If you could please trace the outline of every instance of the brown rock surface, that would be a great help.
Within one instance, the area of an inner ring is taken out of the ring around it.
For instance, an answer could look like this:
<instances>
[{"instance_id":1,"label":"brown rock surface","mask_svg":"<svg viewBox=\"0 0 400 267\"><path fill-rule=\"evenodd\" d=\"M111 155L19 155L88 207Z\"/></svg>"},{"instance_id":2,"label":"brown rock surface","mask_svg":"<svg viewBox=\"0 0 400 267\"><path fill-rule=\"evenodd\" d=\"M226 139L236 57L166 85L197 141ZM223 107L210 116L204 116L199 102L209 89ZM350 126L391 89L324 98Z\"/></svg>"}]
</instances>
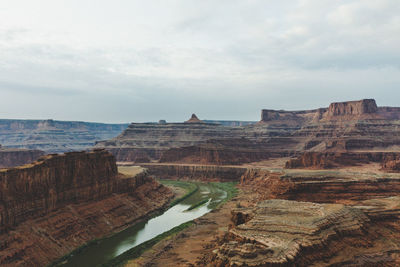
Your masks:
<instances>
[{"instance_id":1,"label":"brown rock surface","mask_svg":"<svg viewBox=\"0 0 400 267\"><path fill-rule=\"evenodd\" d=\"M288 156L297 156L304 152L349 152L353 153L384 152L400 152L400 135L397 130L400 126L400 108L388 107L377 107L374 99L363 99L365 100L333 103L327 108L299 111L269 110L263 110L260 123L238 127L226 126L208 123L133 123L119 137L106 141L98 142L96 147L106 148L116 156L118 161L143 162L162 160L164 162L168 161L194 163L231 164L246 163L250 160L258 161L266 159L262 155L271 155L275 157ZM242 138L256 145L251 149L236 142ZM223 151L239 153L230 159ZM195 117L190 121L198 122Z\"/></svg>"},{"instance_id":2,"label":"brown rock surface","mask_svg":"<svg viewBox=\"0 0 400 267\"><path fill-rule=\"evenodd\" d=\"M247 168L243 167L229 166L207 165L181 164L163 164L151 163L149 164L141 164L141 166L147 169L149 174L157 178L162 179L173 179L192 180L215 181L239 181L242 175L246 172Z\"/></svg>"},{"instance_id":3,"label":"brown rock surface","mask_svg":"<svg viewBox=\"0 0 400 267\"><path fill-rule=\"evenodd\" d=\"M40 157L44 155L44 152L39 150L16 149L10 148L5 148L0 146L0 168L7 168L25 164L30 163L36 160Z\"/></svg>"},{"instance_id":4,"label":"brown rock surface","mask_svg":"<svg viewBox=\"0 0 400 267\"><path fill-rule=\"evenodd\" d=\"M238 139L231 139L209 140L203 143L197 145L177 148L172 148L164 152L161 157L159 162L177 162L182 163L205 164L230 165L234 165L265 160L272 156L282 156L277 153L270 152L265 145L254 142L244 138Z\"/></svg>"},{"instance_id":5,"label":"brown rock surface","mask_svg":"<svg viewBox=\"0 0 400 267\"><path fill-rule=\"evenodd\" d=\"M172 192L151 178L143 171L134 176L125 176L118 173L114 157L106 151L97 150L92 152L73 152L62 155L49 155L32 164L0 171L0 266L43 266L91 240L102 237L125 228L152 212L162 208L172 196Z\"/></svg>"},{"instance_id":6,"label":"brown rock surface","mask_svg":"<svg viewBox=\"0 0 400 267\"><path fill-rule=\"evenodd\" d=\"M192 114L191 118L183 123L205 123L199 119L198 118L195 114Z\"/></svg>"},{"instance_id":7,"label":"brown rock surface","mask_svg":"<svg viewBox=\"0 0 400 267\"><path fill-rule=\"evenodd\" d=\"M396 175L387 175L384 173L365 173L334 171L298 171L296 170L279 173L257 168L253 168L248 170L242 177L241 184L251 189L254 193L258 194L258 199L268 199L275 198L323 203L352 203L356 201L382 197L387 197L399 195L400 190L400 176Z\"/></svg>"},{"instance_id":8,"label":"brown rock surface","mask_svg":"<svg viewBox=\"0 0 400 267\"><path fill-rule=\"evenodd\" d=\"M255 208L250 209L250 217L229 231L216 250L209 265L216 266L362 266L395 266L399 263L400 249L400 241L391 232L390 226L383 224L375 225L360 209L337 204L321 204L282 200L267 200L258 203ZM239 213L249 213L249 208L233 210L233 217L237 218ZM389 209L385 212L394 211ZM392 203L397 201L392 199Z\"/></svg>"},{"instance_id":9,"label":"brown rock surface","mask_svg":"<svg viewBox=\"0 0 400 267\"><path fill-rule=\"evenodd\" d=\"M392 164L397 160L395 159L400 159L400 152L305 152L296 158L290 160L286 162L285 167L289 169L303 168L316 169L325 169L342 167L349 166L358 166L362 164L367 164L373 162L382 163L382 169L390 170L396 166Z\"/></svg>"}]
</instances>

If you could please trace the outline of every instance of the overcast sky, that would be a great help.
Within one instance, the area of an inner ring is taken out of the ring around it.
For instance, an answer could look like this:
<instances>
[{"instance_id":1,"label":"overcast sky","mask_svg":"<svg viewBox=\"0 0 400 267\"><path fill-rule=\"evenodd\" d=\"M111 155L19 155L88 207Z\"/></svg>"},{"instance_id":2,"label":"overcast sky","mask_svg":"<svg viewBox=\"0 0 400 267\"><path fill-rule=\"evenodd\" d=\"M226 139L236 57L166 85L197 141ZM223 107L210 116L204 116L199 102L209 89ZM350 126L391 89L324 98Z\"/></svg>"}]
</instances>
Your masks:
<instances>
[{"instance_id":1,"label":"overcast sky","mask_svg":"<svg viewBox=\"0 0 400 267\"><path fill-rule=\"evenodd\" d=\"M172 121L186 120L194 112L202 119L259 120L261 108L294 110L327 107L330 102L374 98L379 105L400 106L400 0L226 0L138 0L0 0L0 118L52 119L110 122L155 121L161 119Z\"/></svg>"}]
</instances>

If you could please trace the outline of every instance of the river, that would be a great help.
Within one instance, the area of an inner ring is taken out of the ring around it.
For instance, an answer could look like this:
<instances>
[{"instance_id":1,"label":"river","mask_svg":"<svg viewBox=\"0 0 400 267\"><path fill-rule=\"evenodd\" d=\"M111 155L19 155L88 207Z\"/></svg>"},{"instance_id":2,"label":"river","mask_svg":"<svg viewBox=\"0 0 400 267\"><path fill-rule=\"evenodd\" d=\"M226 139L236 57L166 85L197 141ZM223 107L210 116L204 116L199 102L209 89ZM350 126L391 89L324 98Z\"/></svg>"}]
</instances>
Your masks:
<instances>
[{"instance_id":1,"label":"river","mask_svg":"<svg viewBox=\"0 0 400 267\"><path fill-rule=\"evenodd\" d=\"M181 224L192 220L198 218L212 210L216 206L227 197L227 193L211 183L200 183L196 183L200 189L192 195L176 205L170 208L162 214L128 228L108 238L103 239L96 243L87 247L83 251L68 258L69 260L57 266L83 266L87 267L100 265L108 261L130 249L163 233ZM209 201L194 209L188 211L188 208L206 199Z\"/></svg>"}]
</instances>

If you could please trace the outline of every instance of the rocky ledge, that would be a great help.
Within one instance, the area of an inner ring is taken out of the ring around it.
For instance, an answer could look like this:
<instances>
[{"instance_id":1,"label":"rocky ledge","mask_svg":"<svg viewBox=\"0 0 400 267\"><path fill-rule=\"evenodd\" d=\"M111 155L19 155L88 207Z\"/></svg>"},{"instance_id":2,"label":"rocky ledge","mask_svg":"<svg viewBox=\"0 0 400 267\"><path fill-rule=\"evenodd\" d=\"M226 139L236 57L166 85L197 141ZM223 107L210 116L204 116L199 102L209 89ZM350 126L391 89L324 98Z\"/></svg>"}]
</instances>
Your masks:
<instances>
[{"instance_id":1,"label":"rocky ledge","mask_svg":"<svg viewBox=\"0 0 400 267\"><path fill-rule=\"evenodd\" d=\"M393 227L398 223L398 218L395 225L373 224L370 219L361 209L338 204L319 204L308 202L302 202L282 200L267 200L258 203L253 209L242 208L232 211L232 220L235 225L220 242L220 244L211 257L210 263L214 266L398 266L400 253L400 243L398 239L398 224L396 231ZM400 206L392 205L400 199L389 199L392 204L389 210L385 209L385 215L394 210L396 215ZM376 214L383 214L382 208L377 208ZM370 201L367 206L361 206L371 208L375 204Z\"/></svg>"}]
</instances>

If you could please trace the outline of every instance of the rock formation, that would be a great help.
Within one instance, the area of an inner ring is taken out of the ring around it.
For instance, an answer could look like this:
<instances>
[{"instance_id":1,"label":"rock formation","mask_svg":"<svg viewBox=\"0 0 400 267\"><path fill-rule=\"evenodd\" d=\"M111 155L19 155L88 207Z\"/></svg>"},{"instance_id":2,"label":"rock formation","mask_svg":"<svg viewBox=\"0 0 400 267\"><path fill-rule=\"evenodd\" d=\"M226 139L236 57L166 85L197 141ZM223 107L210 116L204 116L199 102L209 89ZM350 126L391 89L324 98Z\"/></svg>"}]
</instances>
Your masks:
<instances>
[{"instance_id":1,"label":"rock formation","mask_svg":"<svg viewBox=\"0 0 400 267\"><path fill-rule=\"evenodd\" d=\"M295 172L290 171L282 173L276 173L260 168L249 168L241 178L242 185L250 187L253 191L259 195L259 199L267 199L276 198L303 201L326 203L348 203L356 201L384 197L397 196L400 189L400 176L394 175L359 173L320 171Z\"/></svg>"},{"instance_id":2,"label":"rock formation","mask_svg":"<svg viewBox=\"0 0 400 267\"><path fill-rule=\"evenodd\" d=\"M246 172L247 168L241 167L227 166L205 165L177 164L140 164L147 169L149 174L159 179L174 179L191 180L214 181L223 181L227 182L236 181L240 181L242 175Z\"/></svg>"},{"instance_id":3,"label":"rock formation","mask_svg":"<svg viewBox=\"0 0 400 267\"><path fill-rule=\"evenodd\" d=\"M226 139L216 140L212 139L200 144L191 146L176 148L172 148L165 151L158 162L172 162L185 163L206 164L229 165L236 165L251 162L261 161L267 159L272 156L275 157L282 156L279 154L270 152L266 146L249 140L244 138L238 139Z\"/></svg>"},{"instance_id":4,"label":"rock formation","mask_svg":"<svg viewBox=\"0 0 400 267\"><path fill-rule=\"evenodd\" d=\"M41 150L47 153L60 153L64 152L90 149L97 141L109 139L114 137L121 133L129 124L110 124L67 121L45 120L0 120L0 142L5 146L12 148L19 148Z\"/></svg>"},{"instance_id":5,"label":"rock formation","mask_svg":"<svg viewBox=\"0 0 400 267\"><path fill-rule=\"evenodd\" d=\"M0 146L0 168L4 168L13 167L30 163L36 160L40 157L44 155L44 152L39 150L16 149L10 148L5 148Z\"/></svg>"},{"instance_id":6,"label":"rock formation","mask_svg":"<svg viewBox=\"0 0 400 267\"><path fill-rule=\"evenodd\" d=\"M261 121L256 124L248 124L238 127L221 125L209 123L202 123L195 115L185 123L133 123L119 136L110 140L96 143L96 147L107 149L115 155L118 161L145 162L161 161L184 162L201 162L213 164L235 164L246 163L250 160L258 161L266 158L262 155L289 156L297 156L305 152L349 152L353 153L366 152L395 152L400 150L400 136L396 130L400 125L400 108L388 107L378 107L374 99L363 99L365 100L333 103L327 108L300 111L263 110ZM258 149L238 148L242 145L235 142L243 138L258 146ZM236 159L223 156L223 150L238 153Z\"/></svg>"},{"instance_id":7,"label":"rock formation","mask_svg":"<svg viewBox=\"0 0 400 267\"><path fill-rule=\"evenodd\" d=\"M199 119L198 118L195 114L192 114L191 118L183 123L205 123Z\"/></svg>"},{"instance_id":8,"label":"rock formation","mask_svg":"<svg viewBox=\"0 0 400 267\"><path fill-rule=\"evenodd\" d=\"M221 125L208 123L168 123L164 124L154 123L132 123L124 132L117 137L107 141L97 142L95 147L100 148L104 148L113 153L118 161L142 162L155 161L159 160L163 152L171 148L175 148L195 145L206 141L210 139L218 139L231 138L239 135L240 127L226 127Z\"/></svg>"},{"instance_id":9,"label":"rock formation","mask_svg":"<svg viewBox=\"0 0 400 267\"><path fill-rule=\"evenodd\" d=\"M98 150L91 152L73 152L62 155L48 155L31 164L15 168L0 170L0 266L43 266L93 239L102 237L113 232L122 230L152 212L162 208L172 196L172 192L156 182L144 171L133 177L127 177L117 173L117 169L113 155L105 151Z\"/></svg>"},{"instance_id":10,"label":"rock formation","mask_svg":"<svg viewBox=\"0 0 400 267\"><path fill-rule=\"evenodd\" d=\"M389 239L382 238L375 231L383 232L389 230L383 226L374 226L369 218L359 209L338 204L321 204L282 200L267 200L258 203L254 209L238 209L233 211L233 221L236 226L229 231L214 254L212 260L213 266L348 266L396 266L400 252L400 243L394 235ZM399 208L398 204L390 208L385 212L396 213ZM390 199L392 204L397 200Z\"/></svg>"}]
</instances>

